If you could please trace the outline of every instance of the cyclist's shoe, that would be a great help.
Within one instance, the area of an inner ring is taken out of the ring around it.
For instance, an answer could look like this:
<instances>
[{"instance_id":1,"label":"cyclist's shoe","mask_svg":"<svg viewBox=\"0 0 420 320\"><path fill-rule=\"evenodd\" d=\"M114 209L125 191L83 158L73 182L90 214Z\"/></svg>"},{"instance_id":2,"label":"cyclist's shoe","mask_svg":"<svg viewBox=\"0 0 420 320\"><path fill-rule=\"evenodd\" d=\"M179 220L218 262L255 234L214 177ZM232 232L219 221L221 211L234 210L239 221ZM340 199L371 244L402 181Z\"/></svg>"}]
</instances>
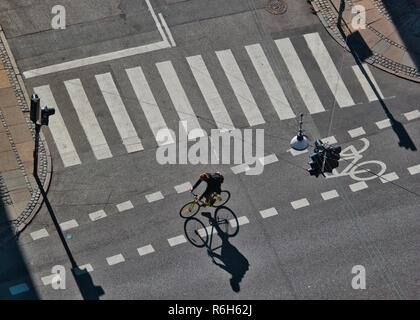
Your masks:
<instances>
[{"instance_id":1,"label":"cyclist's shoe","mask_svg":"<svg viewBox=\"0 0 420 320\"><path fill-rule=\"evenodd\" d=\"M207 200L203 202L203 205L206 206L210 205L211 200Z\"/></svg>"}]
</instances>

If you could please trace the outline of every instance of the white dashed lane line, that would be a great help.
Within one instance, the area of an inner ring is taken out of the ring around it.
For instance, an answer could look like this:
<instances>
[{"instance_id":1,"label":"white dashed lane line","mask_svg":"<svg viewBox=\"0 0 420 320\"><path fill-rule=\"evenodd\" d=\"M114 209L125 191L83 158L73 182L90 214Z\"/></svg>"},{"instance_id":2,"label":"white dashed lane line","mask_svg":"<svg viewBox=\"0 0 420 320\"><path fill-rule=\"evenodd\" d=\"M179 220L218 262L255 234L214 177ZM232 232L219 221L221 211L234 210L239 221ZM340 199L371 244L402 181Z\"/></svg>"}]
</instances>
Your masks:
<instances>
[{"instance_id":1,"label":"white dashed lane line","mask_svg":"<svg viewBox=\"0 0 420 320\"><path fill-rule=\"evenodd\" d=\"M242 216L238 218L237 218L239 226L240 225L248 224L249 222L248 218L246 216ZM232 227L234 227L236 222L235 223L235 219L231 219L233 220L230 220L230 223Z\"/></svg>"},{"instance_id":2,"label":"white dashed lane line","mask_svg":"<svg viewBox=\"0 0 420 320\"><path fill-rule=\"evenodd\" d=\"M50 236L49 235L49 234L47 230L43 228L44 229L41 229L37 231L30 233L31 236L33 240L37 240L42 238Z\"/></svg>"},{"instance_id":3,"label":"white dashed lane line","mask_svg":"<svg viewBox=\"0 0 420 320\"><path fill-rule=\"evenodd\" d=\"M348 130L348 132L351 137L351 138L355 138L366 134L365 129L364 131L363 127L359 127L351 130Z\"/></svg>"},{"instance_id":4,"label":"white dashed lane line","mask_svg":"<svg viewBox=\"0 0 420 320\"><path fill-rule=\"evenodd\" d=\"M80 266L74 271L77 276L85 274L87 272L89 273L93 271L93 268L91 264L87 264Z\"/></svg>"},{"instance_id":5,"label":"white dashed lane line","mask_svg":"<svg viewBox=\"0 0 420 320\"><path fill-rule=\"evenodd\" d=\"M391 124L390 119L386 119L381 121L375 122L376 126L380 129L383 129L391 126Z\"/></svg>"},{"instance_id":6,"label":"white dashed lane line","mask_svg":"<svg viewBox=\"0 0 420 320\"><path fill-rule=\"evenodd\" d=\"M105 218L107 216L104 210L100 210L89 214L89 219L90 217L91 221L96 221L100 219Z\"/></svg>"},{"instance_id":7,"label":"white dashed lane line","mask_svg":"<svg viewBox=\"0 0 420 320\"><path fill-rule=\"evenodd\" d=\"M393 173L390 173L383 175L380 177L380 181L383 183L385 183L399 179L398 175L395 172L391 172Z\"/></svg>"},{"instance_id":8,"label":"white dashed lane line","mask_svg":"<svg viewBox=\"0 0 420 320\"><path fill-rule=\"evenodd\" d=\"M268 165L277 162L278 160L277 156L274 154L273 154L260 158L259 159L260 163L265 166L266 165Z\"/></svg>"},{"instance_id":9,"label":"white dashed lane line","mask_svg":"<svg viewBox=\"0 0 420 320\"><path fill-rule=\"evenodd\" d=\"M299 209L303 207L309 206L309 203L307 199L305 198L291 202L292 207L295 209Z\"/></svg>"},{"instance_id":10,"label":"white dashed lane line","mask_svg":"<svg viewBox=\"0 0 420 320\"><path fill-rule=\"evenodd\" d=\"M56 273L58 274L52 274L41 278L41 280L45 287L46 286L53 284L51 283L56 283L61 281L61 277L60 274Z\"/></svg>"},{"instance_id":11,"label":"white dashed lane line","mask_svg":"<svg viewBox=\"0 0 420 320\"><path fill-rule=\"evenodd\" d=\"M416 165L408 168L409 173L412 175L414 175L420 173L420 164L418 165Z\"/></svg>"},{"instance_id":12,"label":"white dashed lane line","mask_svg":"<svg viewBox=\"0 0 420 320\"><path fill-rule=\"evenodd\" d=\"M231 168L232 172L235 174L237 174L248 171L250 169L248 164L242 164L232 167Z\"/></svg>"},{"instance_id":13,"label":"white dashed lane line","mask_svg":"<svg viewBox=\"0 0 420 320\"><path fill-rule=\"evenodd\" d=\"M325 200L329 200L334 198L339 197L339 196L336 190L332 190L327 192L321 193L322 198Z\"/></svg>"},{"instance_id":14,"label":"white dashed lane line","mask_svg":"<svg viewBox=\"0 0 420 320\"><path fill-rule=\"evenodd\" d=\"M308 150L307 149L300 151L296 150L292 148L290 149L288 149L287 152L289 152L294 156L300 155L308 152Z\"/></svg>"},{"instance_id":15,"label":"white dashed lane line","mask_svg":"<svg viewBox=\"0 0 420 320\"><path fill-rule=\"evenodd\" d=\"M324 143L326 143L330 145L337 143L337 141L335 137L334 136L330 136L330 137L323 138L320 140Z\"/></svg>"},{"instance_id":16,"label":"white dashed lane line","mask_svg":"<svg viewBox=\"0 0 420 320\"><path fill-rule=\"evenodd\" d=\"M352 192L355 192L368 188L368 184L367 186L366 182L362 181L360 182L359 182L349 185L350 188Z\"/></svg>"},{"instance_id":17,"label":"white dashed lane line","mask_svg":"<svg viewBox=\"0 0 420 320\"><path fill-rule=\"evenodd\" d=\"M404 115L408 121L413 120L419 118L420 118L420 114L419 110L415 110L407 113L404 113Z\"/></svg>"},{"instance_id":18,"label":"white dashed lane line","mask_svg":"<svg viewBox=\"0 0 420 320\"><path fill-rule=\"evenodd\" d=\"M187 241L184 235L182 235L168 239L169 244L171 247L187 242Z\"/></svg>"},{"instance_id":19,"label":"white dashed lane line","mask_svg":"<svg viewBox=\"0 0 420 320\"><path fill-rule=\"evenodd\" d=\"M192 186L190 182L186 182L186 183L181 184L174 187L177 193L182 193L187 191L192 188Z\"/></svg>"},{"instance_id":20,"label":"white dashed lane line","mask_svg":"<svg viewBox=\"0 0 420 320\"><path fill-rule=\"evenodd\" d=\"M260 216L261 214L262 218L266 218L271 217L277 215L278 215L278 214L277 210L273 207L265 210L260 211Z\"/></svg>"},{"instance_id":21,"label":"white dashed lane line","mask_svg":"<svg viewBox=\"0 0 420 320\"><path fill-rule=\"evenodd\" d=\"M64 231L71 230L69 229L75 228L79 226L76 220L72 219L74 220L70 220L62 223L60 225L61 230Z\"/></svg>"},{"instance_id":22,"label":"white dashed lane line","mask_svg":"<svg viewBox=\"0 0 420 320\"><path fill-rule=\"evenodd\" d=\"M132 209L134 208L133 203L132 205L131 201L127 201L122 203L121 203L117 205L116 206L118 211L121 212Z\"/></svg>"},{"instance_id":23,"label":"white dashed lane line","mask_svg":"<svg viewBox=\"0 0 420 320\"><path fill-rule=\"evenodd\" d=\"M147 200L149 203L152 202L160 200L164 198L164 197L160 191L158 192L154 192L156 193L150 194L145 196Z\"/></svg>"},{"instance_id":24,"label":"white dashed lane line","mask_svg":"<svg viewBox=\"0 0 420 320\"><path fill-rule=\"evenodd\" d=\"M125 261L125 260L122 254L119 254L106 258L108 265L114 265Z\"/></svg>"},{"instance_id":25,"label":"white dashed lane line","mask_svg":"<svg viewBox=\"0 0 420 320\"><path fill-rule=\"evenodd\" d=\"M140 256L141 256L155 252L154 248L150 244L146 246L144 246L142 247L137 249L138 252Z\"/></svg>"}]
</instances>

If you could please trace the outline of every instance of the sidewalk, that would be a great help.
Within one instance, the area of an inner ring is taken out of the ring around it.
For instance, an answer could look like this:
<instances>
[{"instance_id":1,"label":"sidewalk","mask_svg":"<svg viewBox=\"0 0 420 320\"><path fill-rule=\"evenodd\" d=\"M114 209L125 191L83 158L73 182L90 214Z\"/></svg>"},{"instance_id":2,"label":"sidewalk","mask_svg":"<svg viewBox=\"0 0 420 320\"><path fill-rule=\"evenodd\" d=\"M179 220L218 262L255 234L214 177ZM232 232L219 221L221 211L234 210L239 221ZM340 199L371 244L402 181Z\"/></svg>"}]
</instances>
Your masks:
<instances>
[{"instance_id":1,"label":"sidewalk","mask_svg":"<svg viewBox=\"0 0 420 320\"><path fill-rule=\"evenodd\" d=\"M3 32L0 26L0 159L0 246L6 243L20 233L31 220L40 207L43 200L33 175L34 126L29 118L29 111L30 103L22 79L12 56ZM43 136L40 137L39 162L38 174L45 190L47 190L51 175L51 159Z\"/></svg>"},{"instance_id":2,"label":"sidewalk","mask_svg":"<svg viewBox=\"0 0 420 320\"><path fill-rule=\"evenodd\" d=\"M342 29L347 37L350 35L358 32L372 53L365 61L366 62L388 72L413 81L420 82L420 0L400 0L396 1L374 0L345 0L345 9L342 16L343 20L341 23ZM340 0L312 0L312 6L320 19L328 31L343 47L348 48L337 27L338 13L340 6ZM351 11L355 5L364 7L366 11L366 28L355 30L352 26L352 21L356 14Z\"/></svg>"}]
</instances>

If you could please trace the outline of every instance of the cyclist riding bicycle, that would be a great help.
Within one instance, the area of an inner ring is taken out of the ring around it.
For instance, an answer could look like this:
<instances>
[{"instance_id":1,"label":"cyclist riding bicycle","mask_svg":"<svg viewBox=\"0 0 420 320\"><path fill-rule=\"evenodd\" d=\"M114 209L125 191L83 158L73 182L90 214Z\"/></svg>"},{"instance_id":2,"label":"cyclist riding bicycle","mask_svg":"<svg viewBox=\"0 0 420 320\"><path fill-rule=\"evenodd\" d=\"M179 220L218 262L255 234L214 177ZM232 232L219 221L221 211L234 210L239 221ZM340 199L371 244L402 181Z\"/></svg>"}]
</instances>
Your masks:
<instances>
[{"instance_id":1,"label":"cyclist riding bicycle","mask_svg":"<svg viewBox=\"0 0 420 320\"><path fill-rule=\"evenodd\" d=\"M205 191L202 195L198 197L198 200L201 200L204 196L206 200L202 203L206 206L209 205L213 205L216 199L212 198L212 194L215 193L218 195L221 193L221 185L224 181L224 177L218 172L215 173L204 173L200 174L200 178L199 179L195 184L190 191L191 192L203 181L207 181L207 187Z\"/></svg>"}]
</instances>

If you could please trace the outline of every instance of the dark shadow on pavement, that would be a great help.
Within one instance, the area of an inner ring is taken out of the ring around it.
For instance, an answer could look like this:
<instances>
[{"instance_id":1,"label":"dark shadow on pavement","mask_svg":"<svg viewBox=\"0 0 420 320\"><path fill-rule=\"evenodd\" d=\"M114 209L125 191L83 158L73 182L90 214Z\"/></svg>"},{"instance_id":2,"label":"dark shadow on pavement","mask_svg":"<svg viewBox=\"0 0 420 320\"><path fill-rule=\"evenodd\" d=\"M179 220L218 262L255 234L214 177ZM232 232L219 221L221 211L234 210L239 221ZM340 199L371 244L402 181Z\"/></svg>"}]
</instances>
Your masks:
<instances>
[{"instance_id":1,"label":"dark shadow on pavement","mask_svg":"<svg viewBox=\"0 0 420 320\"><path fill-rule=\"evenodd\" d=\"M417 151L417 148L403 125L398 121L397 121L389 110L363 66L362 63L365 59L369 57L369 49L362 38L357 32L346 36L345 32L343 31L341 23L343 22L349 31L350 29L342 18L345 7L345 1L341 0L338 15L337 27L341 35L346 42L358 66L374 92L386 115L390 121L391 127L399 139L398 145L406 149L413 151Z\"/></svg>"},{"instance_id":2,"label":"dark shadow on pavement","mask_svg":"<svg viewBox=\"0 0 420 320\"><path fill-rule=\"evenodd\" d=\"M218 266L232 275L230 282L233 291L238 292L240 291L240 283L249 268L249 263L245 256L234 246L229 242L229 236L220 229L216 220L212 217L208 216L210 223L214 225L218 235L222 241L221 250L220 254L215 253L211 248L208 248L208 253L212 260L214 264ZM219 260L221 262L216 262L215 258Z\"/></svg>"}]
</instances>

